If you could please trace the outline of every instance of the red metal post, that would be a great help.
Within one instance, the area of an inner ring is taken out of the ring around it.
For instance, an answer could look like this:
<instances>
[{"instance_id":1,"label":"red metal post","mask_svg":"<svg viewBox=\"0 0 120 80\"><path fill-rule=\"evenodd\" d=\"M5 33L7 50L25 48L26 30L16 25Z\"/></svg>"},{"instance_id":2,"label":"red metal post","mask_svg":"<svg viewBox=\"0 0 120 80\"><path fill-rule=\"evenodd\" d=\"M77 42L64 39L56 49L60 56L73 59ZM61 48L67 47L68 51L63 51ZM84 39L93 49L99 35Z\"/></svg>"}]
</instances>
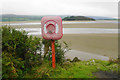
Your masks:
<instances>
[{"instance_id":1,"label":"red metal post","mask_svg":"<svg viewBox=\"0 0 120 80\"><path fill-rule=\"evenodd\" d=\"M55 46L55 41L53 40L51 40L52 46L52 66L54 70L55 68L55 47L54 44Z\"/></svg>"}]
</instances>

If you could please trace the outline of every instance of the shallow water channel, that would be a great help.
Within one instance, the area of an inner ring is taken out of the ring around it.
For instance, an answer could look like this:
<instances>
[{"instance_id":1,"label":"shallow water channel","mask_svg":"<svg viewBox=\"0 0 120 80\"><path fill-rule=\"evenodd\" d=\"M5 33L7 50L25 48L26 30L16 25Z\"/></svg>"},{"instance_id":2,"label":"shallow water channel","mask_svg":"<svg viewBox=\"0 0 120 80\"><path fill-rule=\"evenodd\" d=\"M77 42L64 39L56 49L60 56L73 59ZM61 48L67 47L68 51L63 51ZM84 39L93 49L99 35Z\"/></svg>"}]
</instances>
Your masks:
<instances>
[{"instance_id":1,"label":"shallow water channel","mask_svg":"<svg viewBox=\"0 0 120 80\"><path fill-rule=\"evenodd\" d=\"M113 34L116 33L114 34L118 33L118 29L112 29L98 28L63 28L63 34L111 34L111 33ZM19 31L24 30L30 33L27 34L29 35L40 35L41 33L41 28L18 28L15 30L21 30Z\"/></svg>"}]
</instances>

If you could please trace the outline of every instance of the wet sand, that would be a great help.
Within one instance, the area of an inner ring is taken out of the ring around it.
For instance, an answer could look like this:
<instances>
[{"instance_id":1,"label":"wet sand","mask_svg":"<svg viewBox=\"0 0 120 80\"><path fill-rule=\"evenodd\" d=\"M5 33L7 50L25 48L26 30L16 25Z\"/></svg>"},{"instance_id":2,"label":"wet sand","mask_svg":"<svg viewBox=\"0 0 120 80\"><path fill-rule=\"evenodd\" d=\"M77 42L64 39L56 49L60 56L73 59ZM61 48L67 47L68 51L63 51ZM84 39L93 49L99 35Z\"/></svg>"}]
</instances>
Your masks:
<instances>
[{"instance_id":1,"label":"wet sand","mask_svg":"<svg viewBox=\"0 0 120 80\"><path fill-rule=\"evenodd\" d=\"M116 34L74 34L76 35L72 34L65 34L61 40L59 41L66 41L69 45L71 48L71 49L80 51L84 51L90 53L96 54L104 56L113 57L117 57L118 55L118 35Z\"/></svg>"},{"instance_id":2,"label":"wet sand","mask_svg":"<svg viewBox=\"0 0 120 80\"><path fill-rule=\"evenodd\" d=\"M114 28L114 29L117 29L118 28L118 23L77 23L77 24L71 24L71 23L70 24L63 24L63 26L64 28L112 28L112 29ZM24 28L40 28L41 26L40 24L39 25L18 25L18 26L16 26L15 25L10 27L15 27L15 28L23 28L24 27ZM3 24L10 24L10 23L37 23L38 22L40 23L40 21L20 21L20 22L3 22ZM63 21L63 22L90 22L90 21ZM100 22L100 21L96 21L96 22ZM92 22L92 21L91 21ZM117 21L116 21L117 22Z\"/></svg>"},{"instance_id":3,"label":"wet sand","mask_svg":"<svg viewBox=\"0 0 120 80\"><path fill-rule=\"evenodd\" d=\"M110 24L106 23L89 23L91 24L87 23L89 24L64 24L63 27L66 28L112 28L113 30L113 28L117 29L118 28L118 24L114 23L108 23Z\"/></svg>"},{"instance_id":4,"label":"wet sand","mask_svg":"<svg viewBox=\"0 0 120 80\"><path fill-rule=\"evenodd\" d=\"M58 41L66 41L68 43L72 50L76 50L86 52L95 54L103 56L112 57L117 57L118 55L118 35L116 34L64 34L62 39ZM116 23L89 23L91 24L87 23L87 24L80 23L76 24L63 24L63 27L66 28L112 28L116 29L118 28L118 24ZM18 27L21 28L19 27L30 28L39 28L42 26L40 25L23 25L25 26L21 25L23 26L12 26L16 28ZM37 37L41 37L42 38L40 35L37 35ZM38 22L40 22L39 20ZM74 53L73 54L74 56Z\"/></svg>"},{"instance_id":5,"label":"wet sand","mask_svg":"<svg viewBox=\"0 0 120 80\"><path fill-rule=\"evenodd\" d=\"M118 24L114 23L108 23L110 24L106 23L97 23L83 24L79 23L77 24L63 24L63 27L66 28L111 28L109 29L113 28L111 29L117 29L118 28ZM12 26L10 27L19 28L40 28L42 26L40 25L20 25L18 26Z\"/></svg>"},{"instance_id":6,"label":"wet sand","mask_svg":"<svg viewBox=\"0 0 120 80\"><path fill-rule=\"evenodd\" d=\"M65 58L67 59L71 59L72 60L76 57L81 60L85 60L94 59L98 59L108 61L109 59L109 57L96 54L86 52L75 50L71 50L65 53Z\"/></svg>"},{"instance_id":7,"label":"wet sand","mask_svg":"<svg viewBox=\"0 0 120 80\"><path fill-rule=\"evenodd\" d=\"M91 53L97 55L109 57L116 58L114 57L118 57L118 34L64 34L62 38L62 39L59 40L60 42L65 41L72 50L74 50L82 52ZM35 36L39 37L43 38L42 37L41 35L37 35ZM75 54L73 53L72 53L73 55ZM88 58L90 58L89 55ZM71 55L71 52L70 53Z\"/></svg>"}]
</instances>

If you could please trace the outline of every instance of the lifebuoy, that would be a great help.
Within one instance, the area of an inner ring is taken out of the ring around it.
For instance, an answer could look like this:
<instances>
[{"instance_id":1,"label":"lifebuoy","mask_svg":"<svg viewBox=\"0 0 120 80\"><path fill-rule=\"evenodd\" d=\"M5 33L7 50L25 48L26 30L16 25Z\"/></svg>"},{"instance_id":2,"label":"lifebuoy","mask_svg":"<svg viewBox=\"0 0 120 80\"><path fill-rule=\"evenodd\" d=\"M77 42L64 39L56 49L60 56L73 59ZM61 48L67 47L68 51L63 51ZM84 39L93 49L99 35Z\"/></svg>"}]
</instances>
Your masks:
<instances>
[{"instance_id":1,"label":"lifebuoy","mask_svg":"<svg viewBox=\"0 0 120 80\"><path fill-rule=\"evenodd\" d=\"M46 30L47 25L45 23L44 28L44 32L47 33L47 28ZM58 33L58 24L55 25L56 28L55 33Z\"/></svg>"}]
</instances>

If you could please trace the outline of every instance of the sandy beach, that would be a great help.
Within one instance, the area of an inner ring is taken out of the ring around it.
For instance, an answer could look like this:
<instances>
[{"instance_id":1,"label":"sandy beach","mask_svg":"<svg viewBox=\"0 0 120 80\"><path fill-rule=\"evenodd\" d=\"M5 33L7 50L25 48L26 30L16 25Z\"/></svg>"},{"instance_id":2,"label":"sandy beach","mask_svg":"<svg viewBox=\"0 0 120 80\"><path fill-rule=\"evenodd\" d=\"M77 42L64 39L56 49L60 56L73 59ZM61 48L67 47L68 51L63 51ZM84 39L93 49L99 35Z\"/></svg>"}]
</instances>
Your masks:
<instances>
[{"instance_id":1,"label":"sandy beach","mask_svg":"<svg viewBox=\"0 0 120 80\"><path fill-rule=\"evenodd\" d=\"M74 34L76 35L72 34L65 34L61 40L59 41L66 41L69 45L71 48L71 49L76 50L83 51L95 54L106 56L110 57L114 57L118 56L118 35L116 34Z\"/></svg>"},{"instance_id":2,"label":"sandy beach","mask_svg":"<svg viewBox=\"0 0 120 80\"><path fill-rule=\"evenodd\" d=\"M69 22L92 22L94 21L63 21L63 23L67 23L68 22L68 24L63 24L63 28L110 28L114 29L112 28L117 29L118 27L118 23L111 23L111 21L104 20L100 21L102 20L97 20L99 21L95 21L99 23L82 23L72 24ZM42 26L39 24L35 25L13 25L10 27L19 28L24 28L22 27L27 28L39 28ZM12 24L15 23L13 24L20 23L39 23L42 21L21 21L19 22L2 22L2 24ZM118 20L114 21L114 22L118 22L116 21ZM104 22L105 21L105 23L101 23ZM107 23L108 22L110 23Z\"/></svg>"},{"instance_id":3,"label":"sandy beach","mask_svg":"<svg viewBox=\"0 0 120 80\"><path fill-rule=\"evenodd\" d=\"M59 42L63 41L67 42L69 46L72 50L74 50L82 52L90 53L102 56L111 57L117 57L118 55L118 34L103 34L105 33L101 34L100 33L98 34L64 34L62 39L58 41L61 41ZM78 23L76 24L63 24L63 27L66 28L99 28L112 29L116 29L118 28L118 24L116 23L86 23L88 24L82 23ZM19 25L17 26L13 26L11 27L18 28L39 28L42 26L40 25ZM37 35L35 36L43 38L42 37L41 35ZM18 22L14 22L12 23L16 23ZM74 53L73 54L74 56Z\"/></svg>"},{"instance_id":4,"label":"sandy beach","mask_svg":"<svg viewBox=\"0 0 120 80\"><path fill-rule=\"evenodd\" d=\"M80 51L88 53L91 53L97 55L103 56L110 57L114 58L118 56L118 34L64 34L61 40L58 41L60 42L65 41L72 50ZM41 37L42 39L42 36L41 35L37 35L37 37ZM74 52L73 55L74 57ZM89 56L88 57L89 59Z\"/></svg>"}]
</instances>

